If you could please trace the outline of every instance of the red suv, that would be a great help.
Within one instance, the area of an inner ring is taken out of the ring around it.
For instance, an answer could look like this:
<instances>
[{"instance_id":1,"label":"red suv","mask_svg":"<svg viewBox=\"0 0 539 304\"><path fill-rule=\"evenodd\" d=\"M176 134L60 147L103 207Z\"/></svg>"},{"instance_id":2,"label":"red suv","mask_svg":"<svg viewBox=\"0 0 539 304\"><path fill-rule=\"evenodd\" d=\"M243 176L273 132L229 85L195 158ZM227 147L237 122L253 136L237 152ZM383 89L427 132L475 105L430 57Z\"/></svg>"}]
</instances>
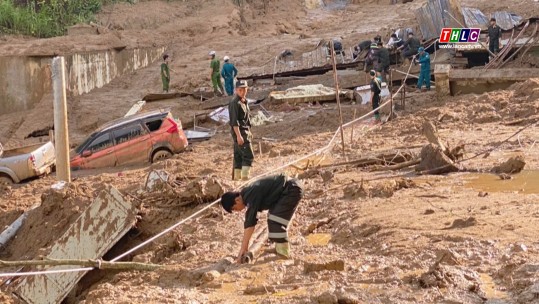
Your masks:
<instances>
[{"instance_id":1,"label":"red suv","mask_svg":"<svg viewBox=\"0 0 539 304\"><path fill-rule=\"evenodd\" d=\"M79 146L74 150L74 154L71 158L71 168L75 170L115 166L146 162L147 161L153 162L167 158L185 149L189 143L182 129L181 122L175 121L169 110L159 110L139 114L122 118L108 123L93 133Z\"/></svg>"}]
</instances>

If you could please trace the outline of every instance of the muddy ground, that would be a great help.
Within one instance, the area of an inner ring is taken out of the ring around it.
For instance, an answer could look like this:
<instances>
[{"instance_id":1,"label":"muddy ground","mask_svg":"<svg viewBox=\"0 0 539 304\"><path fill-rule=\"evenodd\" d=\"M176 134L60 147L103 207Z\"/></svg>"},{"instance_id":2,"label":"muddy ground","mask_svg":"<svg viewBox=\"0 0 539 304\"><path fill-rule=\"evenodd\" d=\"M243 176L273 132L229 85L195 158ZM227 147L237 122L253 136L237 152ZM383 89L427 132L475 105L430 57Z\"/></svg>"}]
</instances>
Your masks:
<instances>
[{"instance_id":1,"label":"muddy ground","mask_svg":"<svg viewBox=\"0 0 539 304\"><path fill-rule=\"evenodd\" d=\"M170 265L168 269L152 272L116 272L94 271L85 277L66 302L71 303L480 303L539 303L538 267L539 245L536 239L539 216L536 205L539 193L539 133L535 123L539 114L539 80L531 80L502 91L437 99L434 92L407 94L405 109L398 107L397 118L381 126L368 119L346 130L344 156L339 140L334 148L284 170L301 178L306 193L290 230L293 259L280 260L268 249L251 265L233 264L241 239L243 214L225 215L217 206L126 258L129 260ZM399 26L414 25L413 11L422 1L392 6L373 1L331 10L305 10L298 2L272 1L264 14L262 2L253 1L242 13L228 1L147 2L135 5L119 4L106 8L99 20L120 32L131 43L167 43L172 57L172 83L178 91L208 86L206 53L211 49L230 55L243 75L249 74L285 47L307 52L321 39L339 35L347 41L357 41ZM202 126L218 129L214 139L193 145L187 151L158 164L75 172L73 184L61 195L49 190L55 179L51 176L0 190L0 228L5 226L36 204L40 204L30 221L35 226L49 229L27 229L1 252L2 260L36 258L107 183L114 186L139 207L140 222L106 257L112 258L184 218L239 184L230 181L231 147L228 128L203 120ZM254 129L256 157L254 175L276 168L326 145L339 125L336 103L290 107L273 105L266 101L262 104L280 119ZM83 96L69 99L71 143L78 143L94 128L111 119L123 116L133 102L146 93L159 90L158 63ZM395 171L373 171L374 167L336 164L383 154L419 155L427 140L421 131L424 120L431 120L448 147L465 144L464 159L473 158L458 165L466 171L444 175L417 175L413 167ZM147 109L169 107L185 122L221 100L202 101L186 98L149 103ZM538 8L534 1L468 1L464 2L488 13L508 6L526 17ZM0 117L0 141L24 142L17 127L26 122L19 114ZM522 156L526 163L525 170L507 181L488 171L513 156ZM172 175L170 184L153 192L141 192L147 174L153 169L164 169ZM370 107L343 102L344 121L367 112ZM8 37L28 47L26 39ZM6 290L3 302L11 301ZM213 23L201 21L213 17ZM209 185L212 191L200 191Z\"/></svg>"}]
</instances>

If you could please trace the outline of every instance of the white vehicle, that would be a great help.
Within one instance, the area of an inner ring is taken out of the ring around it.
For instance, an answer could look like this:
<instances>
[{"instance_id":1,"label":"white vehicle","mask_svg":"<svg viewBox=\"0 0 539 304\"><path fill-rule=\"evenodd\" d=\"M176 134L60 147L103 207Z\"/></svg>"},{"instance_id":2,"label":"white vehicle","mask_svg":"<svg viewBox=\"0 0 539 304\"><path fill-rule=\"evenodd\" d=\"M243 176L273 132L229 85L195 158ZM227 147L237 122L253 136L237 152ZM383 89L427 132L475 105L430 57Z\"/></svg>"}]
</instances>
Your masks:
<instances>
[{"instance_id":1,"label":"white vehicle","mask_svg":"<svg viewBox=\"0 0 539 304\"><path fill-rule=\"evenodd\" d=\"M51 172L56 160L55 157L55 149L53 143L49 141L45 144L32 145L4 151L0 143L0 183L9 184L18 183L29 178L43 175Z\"/></svg>"}]
</instances>

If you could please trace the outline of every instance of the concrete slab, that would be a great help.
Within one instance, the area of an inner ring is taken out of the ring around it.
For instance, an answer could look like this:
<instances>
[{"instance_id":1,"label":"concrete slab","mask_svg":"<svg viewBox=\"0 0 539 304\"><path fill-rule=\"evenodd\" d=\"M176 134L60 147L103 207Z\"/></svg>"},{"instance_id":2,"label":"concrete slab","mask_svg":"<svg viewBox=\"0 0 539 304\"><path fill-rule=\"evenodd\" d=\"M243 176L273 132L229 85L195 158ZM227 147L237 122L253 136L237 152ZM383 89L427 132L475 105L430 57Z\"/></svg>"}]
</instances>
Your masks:
<instances>
[{"instance_id":1,"label":"concrete slab","mask_svg":"<svg viewBox=\"0 0 539 304\"><path fill-rule=\"evenodd\" d=\"M451 95L476 93L477 94L481 94L485 92L509 88L508 87L519 81L524 81L531 78L539 78L539 69L522 69L491 69L487 70L481 69L470 69L468 70L452 69L447 73L448 75L450 90ZM441 85L437 81L440 80L443 85L443 80L439 78L443 73L435 73L437 85ZM446 93L447 89L443 92Z\"/></svg>"},{"instance_id":2,"label":"concrete slab","mask_svg":"<svg viewBox=\"0 0 539 304\"><path fill-rule=\"evenodd\" d=\"M102 192L65 233L52 247L45 259L100 259L124 235L129 231L136 221L136 209L130 202L126 201L118 190L110 186ZM87 272L71 272L27 277L16 287L14 293L29 304L48 303L60 303ZM58 270L74 268L70 266L52 266L46 270ZM41 266L37 270L44 270Z\"/></svg>"}]
</instances>

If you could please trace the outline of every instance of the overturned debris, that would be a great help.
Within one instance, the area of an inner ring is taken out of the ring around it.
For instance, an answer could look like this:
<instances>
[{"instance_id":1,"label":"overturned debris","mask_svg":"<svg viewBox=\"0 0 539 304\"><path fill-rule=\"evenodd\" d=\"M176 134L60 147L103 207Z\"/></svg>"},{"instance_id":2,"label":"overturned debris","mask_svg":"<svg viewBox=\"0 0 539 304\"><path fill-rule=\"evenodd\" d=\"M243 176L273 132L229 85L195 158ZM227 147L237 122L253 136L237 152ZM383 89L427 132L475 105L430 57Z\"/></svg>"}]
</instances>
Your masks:
<instances>
[{"instance_id":1,"label":"overturned debris","mask_svg":"<svg viewBox=\"0 0 539 304\"><path fill-rule=\"evenodd\" d=\"M335 89L324 86L320 84L315 85L305 85L292 88L288 89L285 91L278 91L270 93L270 100L277 103L283 103L287 102L294 105L298 103L320 102L329 101L333 101L337 98ZM339 93L344 96L347 94L344 90Z\"/></svg>"},{"instance_id":2,"label":"overturned debris","mask_svg":"<svg viewBox=\"0 0 539 304\"><path fill-rule=\"evenodd\" d=\"M512 157L505 162L491 169L493 173L502 174L511 174L520 173L524 168L526 164L526 163L523 156L521 155L517 155L519 156Z\"/></svg>"},{"instance_id":3,"label":"overturned debris","mask_svg":"<svg viewBox=\"0 0 539 304\"><path fill-rule=\"evenodd\" d=\"M440 147L433 144L427 144L421 151L421 159L420 163L415 170L423 174L442 174L459 171L459 169L447 155L443 151Z\"/></svg>"},{"instance_id":4,"label":"overturned debris","mask_svg":"<svg viewBox=\"0 0 539 304\"><path fill-rule=\"evenodd\" d=\"M136 220L136 210L135 206L123 198L119 191L112 187L108 187L84 210L78 218L53 245L48 251L45 259L95 259L100 258L131 229ZM19 297L23 299L28 303L56 303L61 302L80 279L84 276L86 272L70 272L40 276L28 277L19 282L14 292ZM66 269L62 265L48 268L48 270L55 270Z\"/></svg>"}]
</instances>

